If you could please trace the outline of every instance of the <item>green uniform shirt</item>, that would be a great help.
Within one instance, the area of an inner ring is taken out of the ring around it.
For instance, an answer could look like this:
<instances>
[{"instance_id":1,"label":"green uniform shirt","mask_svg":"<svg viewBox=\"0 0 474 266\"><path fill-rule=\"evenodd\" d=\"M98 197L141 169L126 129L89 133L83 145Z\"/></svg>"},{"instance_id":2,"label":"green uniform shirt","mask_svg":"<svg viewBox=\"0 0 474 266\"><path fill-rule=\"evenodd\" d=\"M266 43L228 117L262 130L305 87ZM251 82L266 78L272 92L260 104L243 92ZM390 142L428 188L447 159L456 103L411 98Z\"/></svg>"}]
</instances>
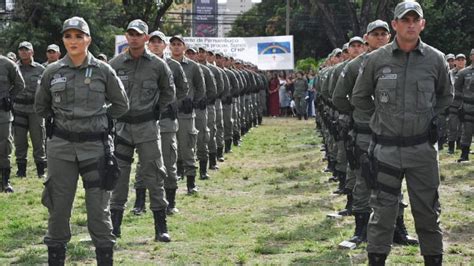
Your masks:
<instances>
[{"instance_id":1,"label":"green uniform shirt","mask_svg":"<svg viewBox=\"0 0 474 266\"><path fill-rule=\"evenodd\" d=\"M219 70L219 68L212 64L208 63L206 65L210 70L214 76L215 77L216 87L216 97L221 99L224 92L224 79L222 74Z\"/></svg>"},{"instance_id":2,"label":"green uniform shirt","mask_svg":"<svg viewBox=\"0 0 474 266\"><path fill-rule=\"evenodd\" d=\"M328 94L330 99L332 100L332 98L337 82L338 78L339 78L341 73L345 66L349 61L347 60L345 61L340 63L334 66L334 68L328 81Z\"/></svg>"},{"instance_id":3,"label":"green uniform shirt","mask_svg":"<svg viewBox=\"0 0 474 266\"><path fill-rule=\"evenodd\" d=\"M293 96L296 97L303 97L305 96L308 89L308 83L306 79L304 78L296 78L294 82L294 91Z\"/></svg>"},{"instance_id":4,"label":"green uniform shirt","mask_svg":"<svg viewBox=\"0 0 474 266\"><path fill-rule=\"evenodd\" d=\"M387 136L407 137L425 134L432 118L444 110L451 102L453 98L453 87L448 71L448 67L443 54L434 48L420 41L416 49L407 54L399 48L395 41L370 53L364 62L354 88L351 101L354 106L364 111L374 110L370 123L370 127L375 134Z\"/></svg>"},{"instance_id":5,"label":"green uniform shirt","mask_svg":"<svg viewBox=\"0 0 474 266\"><path fill-rule=\"evenodd\" d=\"M204 78L202 70L197 63L191 60L184 56L179 62L183 68L186 77L188 82L189 87L189 91L188 95L192 98L195 105L204 97L206 96L206 91Z\"/></svg>"},{"instance_id":6,"label":"green uniform shirt","mask_svg":"<svg viewBox=\"0 0 474 266\"><path fill-rule=\"evenodd\" d=\"M334 69L334 67L330 66L332 67L329 67L323 71L321 71L321 93L322 97L326 100L329 100L330 98L330 97L328 89L329 81L331 74Z\"/></svg>"},{"instance_id":7,"label":"green uniform shirt","mask_svg":"<svg viewBox=\"0 0 474 266\"><path fill-rule=\"evenodd\" d=\"M464 112L471 117L474 117L474 69L473 64L459 71L456 76L454 84L455 90L455 97L452 105L458 108L462 106Z\"/></svg>"},{"instance_id":8,"label":"green uniform shirt","mask_svg":"<svg viewBox=\"0 0 474 266\"><path fill-rule=\"evenodd\" d=\"M21 73L18 66L11 60L4 56L0 55L0 101L2 101L0 111L0 123L5 123L11 121L13 121L13 117L10 111L5 112L4 107L4 98L8 97L15 96L25 88L25 83Z\"/></svg>"},{"instance_id":9,"label":"green uniform shirt","mask_svg":"<svg viewBox=\"0 0 474 266\"><path fill-rule=\"evenodd\" d=\"M25 89L16 95L15 100L14 106L14 110L19 111L25 113L34 113L33 104L35 96L36 91L43 72L45 68L40 64L34 61L27 65L22 64L19 60L18 65L25 81Z\"/></svg>"},{"instance_id":10,"label":"green uniform shirt","mask_svg":"<svg viewBox=\"0 0 474 266\"><path fill-rule=\"evenodd\" d=\"M47 67L42 76L39 87L36 93L34 108L39 115L46 118L54 113L55 128L77 133L83 132L87 133L107 131L108 127L107 113L113 118L117 118L124 114L129 109L129 103L122 84L111 67L107 64L93 57L89 52L82 65L75 67L68 55ZM48 156L70 161L91 159L102 153L104 148L102 141L72 142L54 136L48 142Z\"/></svg>"},{"instance_id":11,"label":"green uniform shirt","mask_svg":"<svg viewBox=\"0 0 474 266\"><path fill-rule=\"evenodd\" d=\"M231 70L227 68L224 68L224 70L226 74L229 81L230 88L229 88L231 96L234 97L238 97L239 93L239 81L235 73Z\"/></svg>"},{"instance_id":12,"label":"green uniform shirt","mask_svg":"<svg viewBox=\"0 0 474 266\"><path fill-rule=\"evenodd\" d=\"M216 100L217 95L216 80L213 73L211 71L206 65L200 64L199 65L202 70L204 77L206 92L207 103L214 101Z\"/></svg>"},{"instance_id":13,"label":"green uniform shirt","mask_svg":"<svg viewBox=\"0 0 474 266\"><path fill-rule=\"evenodd\" d=\"M128 52L121 53L110 61L110 65L115 69L124 86L130 102L130 109L124 116L131 118L152 114L158 104L161 111L166 109L169 104L175 100L176 91L172 74L170 69L164 60L156 56L146 49L143 54L137 59L133 59ZM118 122L116 128L117 134L125 140L135 144L147 142L158 139L159 126L158 128L155 120L150 120L142 123L131 124L122 122Z\"/></svg>"},{"instance_id":14,"label":"green uniform shirt","mask_svg":"<svg viewBox=\"0 0 474 266\"><path fill-rule=\"evenodd\" d=\"M333 103L339 111L348 114L352 112L352 117L355 123L363 123L368 124L372 113L373 113L373 109L365 112L359 109L354 109L350 102L352 96L353 88L355 84L360 68L364 60L369 54L365 53L352 60L345 66L340 75L336 84L332 99Z\"/></svg>"},{"instance_id":15,"label":"green uniform shirt","mask_svg":"<svg viewBox=\"0 0 474 266\"><path fill-rule=\"evenodd\" d=\"M166 62L168 65L172 73L176 90L176 97L178 101L180 101L186 97L188 95L189 91L189 87L187 79L183 68L179 62L171 58L166 58Z\"/></svg>"}]
</instances>

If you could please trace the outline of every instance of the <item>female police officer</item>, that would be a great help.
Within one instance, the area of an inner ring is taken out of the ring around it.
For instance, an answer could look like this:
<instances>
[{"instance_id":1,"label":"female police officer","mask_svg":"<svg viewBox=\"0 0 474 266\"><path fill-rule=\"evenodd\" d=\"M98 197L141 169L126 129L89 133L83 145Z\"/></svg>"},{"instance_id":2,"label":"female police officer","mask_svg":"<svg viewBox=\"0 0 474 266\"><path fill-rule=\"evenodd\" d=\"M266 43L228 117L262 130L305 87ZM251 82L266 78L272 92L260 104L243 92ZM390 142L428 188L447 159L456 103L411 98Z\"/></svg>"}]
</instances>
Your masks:
<instances>
[{"instance_id":1,"label":"female police officer","mask_svg":"<svg viewBox=\"0 0 474 266\"><path fill-rule=\"evenodd\" d=\"M99 265L111 265L113 261L113 248L115 241L112 229L108 205L111 188L104 186L105 175L99 173L104 156L113 151L108 131L108 117L117 118L129 109L128 100L122 84L111 67L95 58L87 51L91 41L89 26L83 18L73 17L64 21L62 31L64 44L68 54L59 61L48 66L41 80L40 87L36 93L35 108L37 113L46 118L53 118L54 124L49 129L47 150L48 160L48 174L43 195L42 202L49 210L48 230L43 240L48 247L48 263L54 265L64 265L66 246L71 237L69 222L79 174L83 177L88 221L88 229L96 249L97 261Z\"/></svg>"}]
</instances>

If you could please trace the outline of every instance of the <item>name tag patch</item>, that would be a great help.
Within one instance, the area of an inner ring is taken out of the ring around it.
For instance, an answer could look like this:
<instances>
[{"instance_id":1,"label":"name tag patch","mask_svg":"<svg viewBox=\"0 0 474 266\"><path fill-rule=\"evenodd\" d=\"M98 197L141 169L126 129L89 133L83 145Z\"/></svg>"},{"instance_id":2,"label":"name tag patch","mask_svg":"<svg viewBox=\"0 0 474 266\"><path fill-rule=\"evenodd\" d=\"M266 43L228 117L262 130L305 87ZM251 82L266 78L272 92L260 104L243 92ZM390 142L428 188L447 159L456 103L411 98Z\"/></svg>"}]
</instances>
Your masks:
<instances>
[{"instance_id":1,"label":"name tag patch","mask_svg":"<svg viewBox=\"0 0 474 266\"><path fill-rule=\"evenodd\" d=\"M52 80L50 86L51 84L51 86L56 84L59 83L63 83L67 82L67 78L65 77L59 77L61 78L56 78Z\"/></svg>"},{"instance_id":2,"label":"name tag patch","mask_svg":"<svg viewBox=\"0 0 474 266\"><path fill-rule=\"evenodd\" d=\"M384 80L396 80L397 78L397 74L386 74L382 75L379 79Z\"/></svg>"}]
</instances>

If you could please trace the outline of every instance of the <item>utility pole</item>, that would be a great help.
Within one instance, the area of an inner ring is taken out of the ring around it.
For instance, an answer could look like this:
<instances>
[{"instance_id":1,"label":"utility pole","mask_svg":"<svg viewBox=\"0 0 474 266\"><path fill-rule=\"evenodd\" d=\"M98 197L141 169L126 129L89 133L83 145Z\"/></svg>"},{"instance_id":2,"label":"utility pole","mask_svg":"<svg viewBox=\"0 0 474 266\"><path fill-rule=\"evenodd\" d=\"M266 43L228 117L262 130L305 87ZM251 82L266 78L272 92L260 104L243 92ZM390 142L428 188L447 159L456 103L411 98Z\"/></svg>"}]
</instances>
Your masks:
<instances>
[{"instance_id":1,"label":"utility pole","mask_svg":"<svg viewBox=\"0 0 474 266\"><path fill-rule=\"evenodd\" d=\"M290 29L290 0L286 0L286 35L289 35Z\"/></svg>"}]
</instances>

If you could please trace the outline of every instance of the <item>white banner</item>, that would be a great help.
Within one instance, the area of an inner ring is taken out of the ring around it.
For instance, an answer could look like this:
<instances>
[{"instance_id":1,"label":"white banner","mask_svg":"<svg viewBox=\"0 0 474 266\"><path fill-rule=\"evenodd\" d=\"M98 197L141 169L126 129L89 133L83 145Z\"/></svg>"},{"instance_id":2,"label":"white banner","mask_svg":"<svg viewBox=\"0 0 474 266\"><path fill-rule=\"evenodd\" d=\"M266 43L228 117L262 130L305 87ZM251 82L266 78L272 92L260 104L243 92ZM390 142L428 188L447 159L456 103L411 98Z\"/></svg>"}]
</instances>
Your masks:
<instances>
[{"instance_id":1,"label":"white banner","mask_svg":"<svg viewBox=\"0 0 474 266\"><path fill-rule=\"evenodd\" d=\"M228 37L224 38L194 37L184 37L187 47L194 47L203 46L209 50L222 52L226 55L252 63L256 65L262 70L294 70L293 35L286 36L254 37ZM115 56L125 49L128 45L124 35L117 35L115 39ZM164 53L169 54L168 50Z\"/></svg>"}]
</instances>

